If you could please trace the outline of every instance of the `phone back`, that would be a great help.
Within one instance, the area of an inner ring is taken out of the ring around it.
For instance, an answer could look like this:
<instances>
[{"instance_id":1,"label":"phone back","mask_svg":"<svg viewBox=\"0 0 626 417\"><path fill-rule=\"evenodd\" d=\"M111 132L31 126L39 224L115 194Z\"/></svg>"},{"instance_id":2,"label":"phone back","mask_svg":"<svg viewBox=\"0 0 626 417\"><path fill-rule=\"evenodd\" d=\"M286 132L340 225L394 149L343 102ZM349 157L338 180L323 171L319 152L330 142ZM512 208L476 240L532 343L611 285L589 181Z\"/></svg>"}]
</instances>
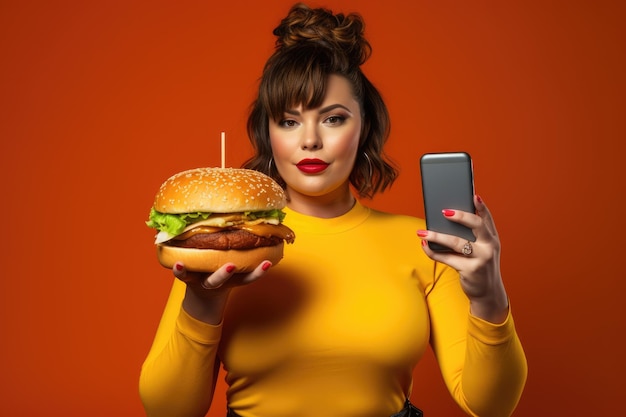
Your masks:
<instances>
[{"instance_id":1,"label":"phone back","mask_svg":"<svg viewBox=\"0 0 626 417\"><path fill-rule=\"evenodd\" d=\"M470 241L476 241L471 229L445 218L442 214L442 209L454 209L474 213L475 209L473 201L474 192L472 160L468 153L461 152L453 153L431 153L423 155L420 160L422 187L425 209L425 216L428 230L459 236ZM449 249L437 244L429 243L431 249L440 251Z\"/></svg>"}]
</instances>

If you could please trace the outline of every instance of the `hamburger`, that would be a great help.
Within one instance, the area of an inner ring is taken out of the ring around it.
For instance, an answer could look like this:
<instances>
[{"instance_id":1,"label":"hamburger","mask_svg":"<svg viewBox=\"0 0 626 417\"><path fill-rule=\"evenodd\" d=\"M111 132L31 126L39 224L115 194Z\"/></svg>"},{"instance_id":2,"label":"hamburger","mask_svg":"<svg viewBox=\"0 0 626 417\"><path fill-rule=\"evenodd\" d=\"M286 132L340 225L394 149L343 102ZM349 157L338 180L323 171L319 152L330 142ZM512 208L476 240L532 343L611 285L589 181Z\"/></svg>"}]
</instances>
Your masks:
<instances>
[{"instance_id":1,"label":"hamburger","mask_svg":"<svg viewBox=\"0 0 626 417\"><path fill-rule=\"evenodd\" d=\"M165 267L171 268L178 261L183 262L188 270L204 272L213 272L226 263L233 263L236 267L235 272L253 271L264 259L276 264L283 258L284 242L291 243L295 240L295 233L281 222L286 215L282 210L286 204L286 197L283 189L269 176L254 170L230 168L197 168L178 173L167 179L158 190L146 224L158 231L155 239L158 261Z\"/></svg>"}]
</instances>

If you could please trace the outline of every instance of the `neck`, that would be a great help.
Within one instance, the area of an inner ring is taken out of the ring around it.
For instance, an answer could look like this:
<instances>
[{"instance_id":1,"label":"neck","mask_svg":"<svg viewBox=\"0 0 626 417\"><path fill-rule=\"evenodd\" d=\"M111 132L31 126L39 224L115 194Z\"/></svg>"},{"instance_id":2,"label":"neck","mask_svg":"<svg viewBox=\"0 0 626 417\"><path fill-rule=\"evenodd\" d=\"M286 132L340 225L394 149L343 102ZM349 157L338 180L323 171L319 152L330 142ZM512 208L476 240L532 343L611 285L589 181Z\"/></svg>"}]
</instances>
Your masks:
<instances>
[{"instance_id":1,"label":"neck","mask_svg":"<svg viewBox=\"0 0 626 417\"><path fill-rule=\"evenodd\" d=\"M350 191L348 183L347 185L329 194L319 196L302 194L288 187L287 189L288 201L288 207L295 211L303 214L321 218L332 218L340 216L350 211L355 204L356 200Z\"/></svg>"}]
</instances>

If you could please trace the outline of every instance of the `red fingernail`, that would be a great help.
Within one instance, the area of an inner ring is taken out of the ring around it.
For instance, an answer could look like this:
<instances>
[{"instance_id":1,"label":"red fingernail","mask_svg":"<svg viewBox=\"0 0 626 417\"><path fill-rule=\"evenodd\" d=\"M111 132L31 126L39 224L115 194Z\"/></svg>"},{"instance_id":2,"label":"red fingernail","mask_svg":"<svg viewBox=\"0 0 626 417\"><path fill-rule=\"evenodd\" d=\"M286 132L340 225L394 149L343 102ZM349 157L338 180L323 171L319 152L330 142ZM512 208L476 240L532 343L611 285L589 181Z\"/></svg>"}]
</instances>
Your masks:
<instances>
[{"instance_id":1,"label":"red fingernail","mask_svg":"<svg viewBox=\"0 0 626 417\"><path fill-rule=\"evenodd\" d=\"M425 247L426 247L428 243L427 242L426 240L422 240L421 243L422 246Z\"/></svg>"},{"instance_id":2,"label":"red fingernail","mask_svg":"<svg viewBox=\"0 0 626 417\"><path fill-rule=\"evenodd\" d=\"M176 263L175 265L175 269L178 271L182 271L184 267L183 266L181 263Z\"/></svg>"},{"instance_id":3,"label":"red fingernail","mask_svg":"<svg viewBox=\"0 0 626 417\"><path fill-rule=\"evenodd\" d=\"M265 262L262 266L262 270L265 271L266 271L273 265L269 262Z\"/></svg>"},{"instance_id":4,"label":"red fingernail","mask_svg":"<svg viewBox=\"0 0 626 417\"><path fill-rule=\"evenodd\" d=\"M455 210L447 209L443 209L442 212L444 216L449 217L454 216L455 212Z\"/></svg>"},{"instance_id":5,"label":"red fingernail","mask_svg":"<svg viewBox=\"0 0 626 417\"><path fill-rule=\"evenodd\" d=\"M232 273L235 269L235 266L233 265L228 265L226 268L226 272L228 273Z\"/></svg>"},{"instance_id":6,"label":"red fingernail","mask_svg":"<svg viewBox=\"0 0 626 417\"><path fill-rule=\"evenodd\" d=\"M429 233L425 230L418 230L417 233L418 236L421 237L426 237L428 234Z\"/></svg>"},{"instance_id":7,"label":"red fingernail","mask_svg":"<svg viewBox=\"0 0 626 417\"><path fill-rule=\"evenodd\" d=\"M476 197L479 203L483 203L483 200L480 195L476 195Z\"/></svg>"}]
</instances>

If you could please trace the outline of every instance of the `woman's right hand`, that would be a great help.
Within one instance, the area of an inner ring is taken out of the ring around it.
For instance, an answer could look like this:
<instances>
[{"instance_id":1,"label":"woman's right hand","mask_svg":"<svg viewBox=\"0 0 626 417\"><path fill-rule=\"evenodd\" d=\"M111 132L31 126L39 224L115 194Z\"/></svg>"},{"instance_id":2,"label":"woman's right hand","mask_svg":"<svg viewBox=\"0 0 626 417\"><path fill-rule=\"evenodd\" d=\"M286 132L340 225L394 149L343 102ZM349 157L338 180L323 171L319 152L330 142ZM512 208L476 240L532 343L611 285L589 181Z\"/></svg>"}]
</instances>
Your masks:
<instances>
[{"instance_id":1,"label":"woman's right hand","mask_svg":"<svg viewBox=\"0 0 626 417\"><path fill-rule=\"evenodd\" d=\"M248 284L255 281L264 275L267 270L272 266L271 262L266 260L257 266L253 271L246 273L233 273L237 266L228 263L211 273L205 273L188 271L182 262L176 262L172 269L175 277L188 285L183 303L184 310L195 318L210 324L219 324L222 319L224 309L230 290L234 287Z\"/></svg>"},{"instance_id":2,"label":"woman's right hand","mask_svg":"<svg viewBox=\"0 0 626 417\"><path fill-rule=\"evenodd\" d=\"M248 273L236 273L232 272L237 268L234 264L228 263L224 265L214 272L210 273L205 273L188 271L182 262L176 262L173 268L174 276L184 282L189 286L198 287L202 290L216 290L222 288L231 288L234 286L244 285L253 282L259 278L272 266L272 262L265 260L252 271Z\"/></svg>"}]
</instances>

